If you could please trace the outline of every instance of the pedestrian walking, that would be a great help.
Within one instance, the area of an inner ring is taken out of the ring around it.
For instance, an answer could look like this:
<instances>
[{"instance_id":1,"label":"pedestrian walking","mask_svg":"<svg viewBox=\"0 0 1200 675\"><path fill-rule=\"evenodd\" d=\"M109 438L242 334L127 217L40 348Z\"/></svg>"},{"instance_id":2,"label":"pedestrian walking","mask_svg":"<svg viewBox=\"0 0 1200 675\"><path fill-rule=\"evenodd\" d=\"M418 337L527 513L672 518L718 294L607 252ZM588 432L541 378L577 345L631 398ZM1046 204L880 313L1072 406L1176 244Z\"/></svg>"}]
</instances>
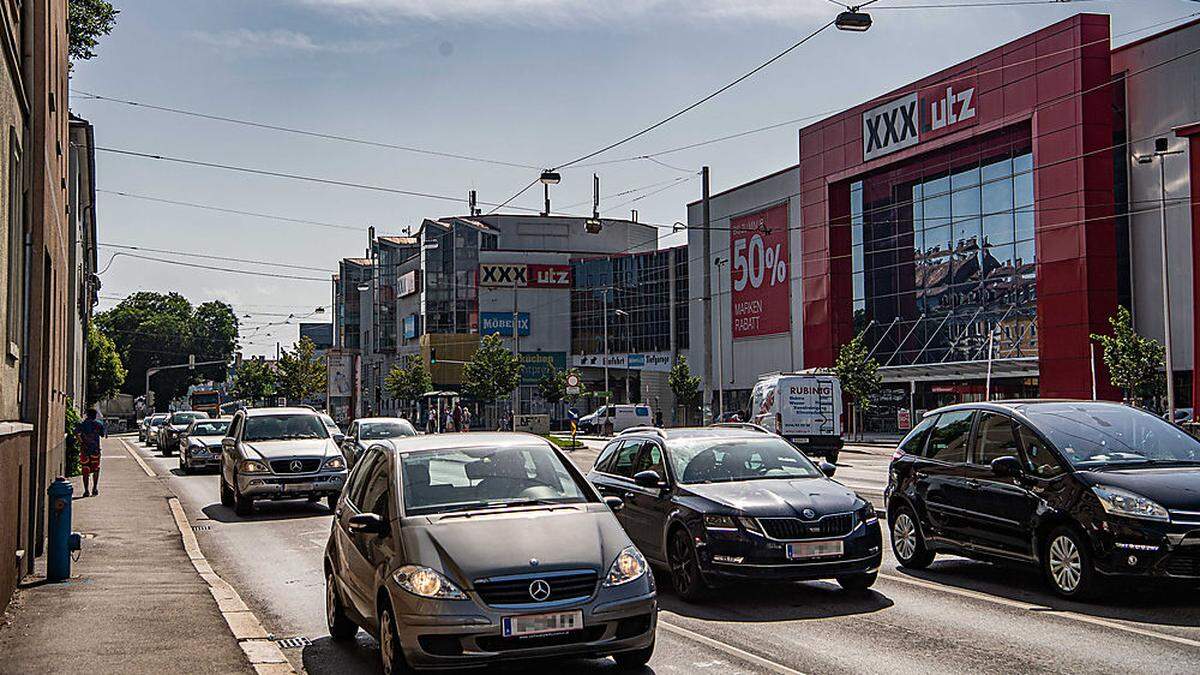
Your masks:
<instances>
[{"instance_id":1,"label":"pedestrian walking","mask_svg":"<svg viewBox=\"0 0 1200 675\"><path fill-rule=\"evenodd\" d=\"M452 412L452 419L455 431L462 431L463 415L463 408L460 403L456 403Z\"/></svg>"},{"instance_id":2,"label":"pedestrian walking","mask_svg":"<svg viewBox=\"0 0 1200 675\"><path fill-rule=\"evenodd\" d=\"M464 406L462 410L462 431L466 432L470 432L472 414L469 406Z\"/></svg>"},{"instance_id":3,"label":"pedestrian walking","mask_svg":"<svg viewBox=\"0 0 1200 675\"><path fill-rule=\"evenodd\" d=\"M654 425L659 428L663 428L663 414L661 410L656 410L654 418Z\"/></svg>"},{"instance_id":4,"label":"pedestrian walking","mask_svg":"<svg viewBox=\"0 0 1200 675\"><path fill-rule=\"evenodd\" d=\"M449 409L445 411L443 418L443 432L451 432L455 430L454 421L453 410Z\"/></svg>"},{"instance_id":5,"label":"pedestrian walking","mask_svg":"<svg viewBox=\"0 0 1200 675\"><path fill-rule=\"evenodd\" d=\"M98 485L101 455L101 439L107 435L105 424L98 419L98 411L94 408L89 408L86 413L86 419L77 424L75 431L80 444L80 456L84 489L83 496L99 495ZM89 475L92 479L92 488L90 494L88 487Z\"/></svg>"}]
</instances>

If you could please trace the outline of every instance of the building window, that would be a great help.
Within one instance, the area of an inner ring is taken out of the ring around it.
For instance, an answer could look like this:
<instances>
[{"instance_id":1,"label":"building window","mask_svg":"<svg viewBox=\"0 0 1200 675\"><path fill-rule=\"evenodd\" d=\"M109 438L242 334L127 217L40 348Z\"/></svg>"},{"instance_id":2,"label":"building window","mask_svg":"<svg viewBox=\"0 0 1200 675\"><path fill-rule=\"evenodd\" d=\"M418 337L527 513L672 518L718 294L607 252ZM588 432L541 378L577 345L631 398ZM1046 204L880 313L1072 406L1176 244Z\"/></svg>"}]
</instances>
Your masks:
<instances>
[{"instance_id":1,"label":"building window","mask_svg":"<svg viewBox=\"0 0 1200 675\"><path fill-rule=\"evenodd\" d=\"M8 184L8 212L7 217L8 233L7 246L8 250L7 269L8 274L6 316L6 350L9 358L19 358L22 346L22 309L24 302L25 254L25 242L23 217L24 205L24 192L22 175L20 138L15 128L10 127L9 141Z\"/></svg>"}]
</instances>

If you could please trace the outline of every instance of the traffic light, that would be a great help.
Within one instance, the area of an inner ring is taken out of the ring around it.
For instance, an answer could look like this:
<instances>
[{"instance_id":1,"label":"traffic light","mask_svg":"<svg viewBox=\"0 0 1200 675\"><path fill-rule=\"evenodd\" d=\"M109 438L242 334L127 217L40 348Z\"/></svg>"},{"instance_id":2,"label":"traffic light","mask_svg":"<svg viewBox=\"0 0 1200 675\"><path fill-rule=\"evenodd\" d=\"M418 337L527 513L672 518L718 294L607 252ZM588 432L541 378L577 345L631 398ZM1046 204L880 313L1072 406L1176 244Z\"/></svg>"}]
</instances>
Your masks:
<instances>
[{"instance_id":1,"label":"traffic light","mask_svg":"<svg viewBox=\"0 0 1200 675\"><path fill-rule=\"evenodd\" d=\"M437 363L437 355L436 348L430 347L430 361L431 365Z\"/></svg>"}]
</instances>

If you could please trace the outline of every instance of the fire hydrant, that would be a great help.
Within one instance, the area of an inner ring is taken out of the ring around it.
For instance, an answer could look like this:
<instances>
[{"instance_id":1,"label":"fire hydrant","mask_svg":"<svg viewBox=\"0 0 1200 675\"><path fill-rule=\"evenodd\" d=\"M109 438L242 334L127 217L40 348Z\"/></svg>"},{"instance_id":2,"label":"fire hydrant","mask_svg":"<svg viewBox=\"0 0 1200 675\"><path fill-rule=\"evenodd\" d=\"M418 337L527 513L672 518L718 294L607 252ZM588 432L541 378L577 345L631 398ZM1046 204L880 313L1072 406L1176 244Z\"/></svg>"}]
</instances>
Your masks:
<instances>
[{"instance_id":1,"label":"fire hydrant","mask_svg":"<svg viewBox=\"0 0 1200 675\"><path fill-rule=\"evenodd\" d=\"M47 562L47 582L60 582L70 578L71 552L81 550L81 535L71 531L72 515L73 485L65 478L60 476L47 488L50 504L48 523Z\"/></svg>"}]
</instances>

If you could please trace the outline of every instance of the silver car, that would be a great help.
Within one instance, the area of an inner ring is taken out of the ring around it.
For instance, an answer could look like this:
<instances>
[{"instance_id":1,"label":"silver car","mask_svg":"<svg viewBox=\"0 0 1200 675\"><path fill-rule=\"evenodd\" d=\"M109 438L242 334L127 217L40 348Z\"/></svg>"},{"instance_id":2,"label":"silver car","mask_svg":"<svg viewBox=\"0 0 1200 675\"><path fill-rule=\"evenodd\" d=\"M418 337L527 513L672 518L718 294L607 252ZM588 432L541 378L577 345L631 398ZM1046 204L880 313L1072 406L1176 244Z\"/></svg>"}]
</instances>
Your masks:
<instances>
[{"instance_id":1,"label":"silver car","mask_svg":"<svg viewBox=\"0 0 1200 675\"><path fill-rule=\"evenodd\" d=\"M142 441L147 445L156 445L159 430L170 414L162 413L157 413L150 416L146 424L146 431Z\"/></svg>"},{"instance_id":2,"label":"silver car","mask_svg":"<svg viewBox=\"0 0 1200 675\"><path fill-rule=\"evenodd\" d=\"M222 441L231 423L229 418L194 420L179 437L179 468L184 474L196 469L219 467L221 459Z\"/></svg>"},{"instance_id":3,"label":"silver car","mask_svg":"<svg viewBox=\"0 0 1200 675\"><path fill-rule=\"evenodd\" d=\"M344 439L340 444L344 455L351 469L366 450L369 445L384 439L417 436L416 430L408 420L396 417L371 417L357 419L351 423Z\"/></svg>"},{"instance_id":4,"label":"silver car","mask_svg":"<svg viewBox=\"0 0 1200 675\"><path fill-rule=\"evenodd\" d=\"M221 502L243 516L252 513L255 500L305 499L315 501L324 498L332 511L345 482L347 473L345 462L337 445L317 413L307 408L255 408L238 411L233 417L230 427L222 441L221 468Z\"/></svg>"},{"instance_id":5,"label":"silver car","mask_svg":"<svg viewBox=\"0 0 1200 675\"><path fill-rule=\"evenodd\" d=\"M360 627L378 638L385 673L405 672L410 669L482 666L503 660L572 656L598 658L611 655L623 667L645 665L653 654L657 616L656 589L647 563L611 513L623 506L620 497L602 498L555 446L539 436L511 433L481 433L399 438L373 443L355 467L337 508L325 556L327 625L333 639L351 641Z\"/></svg>"},{"instance_id":6,"label":"silver car","mask_svg":"<svg viewBox=\"0 0 1200 675\"><path fill-rule=\"evenodd\" d=\"M179 443L179 437L195 419L209 419L209 415L205 412L195 411L177 411L170 414L158 429L157 436L157 449L164 456L169 456L175 452Z\"/></svg>"}]
</instances>

